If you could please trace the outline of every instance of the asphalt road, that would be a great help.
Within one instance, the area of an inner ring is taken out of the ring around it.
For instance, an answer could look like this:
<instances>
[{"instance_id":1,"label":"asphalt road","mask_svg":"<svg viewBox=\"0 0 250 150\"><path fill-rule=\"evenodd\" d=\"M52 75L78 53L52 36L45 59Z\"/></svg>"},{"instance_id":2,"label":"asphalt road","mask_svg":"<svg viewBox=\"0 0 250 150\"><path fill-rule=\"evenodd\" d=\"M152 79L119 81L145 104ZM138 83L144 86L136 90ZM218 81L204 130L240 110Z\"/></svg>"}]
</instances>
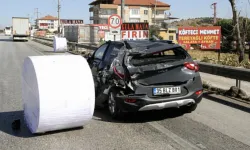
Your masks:
<instances>
[{"instance_id":1,"label":"asphalt road","mask_svg":"<svg viewBox=\"0 0 250 150\"><path fill-rule=\"evenodd\" d=\"M179 113L178 109L170 109L162 111L148 112L127 116L124 121L118 122L111 119L105 110L96 111L91 122L83 128L47 133L43 135L32 135L26 127L23 120L21 93L21 67L23 59L28 56L43 55L52 55L52 48L32 42L12 42L8 37L0 36L0 150L10 150L14 149L31 150L35 149L38 150L77 150L81 149L85 150L96 149L106 150L117 149L153 149L157 150L192 149L227 150L250 150L250 109L247 105L237 104L231 104L231 100L225 97L207 94L198 107L196 111L190 114L184 114ZM22 124L20 131L12 131L11 124L14 119L21 119Z\"/></svg>"}]
</instances>

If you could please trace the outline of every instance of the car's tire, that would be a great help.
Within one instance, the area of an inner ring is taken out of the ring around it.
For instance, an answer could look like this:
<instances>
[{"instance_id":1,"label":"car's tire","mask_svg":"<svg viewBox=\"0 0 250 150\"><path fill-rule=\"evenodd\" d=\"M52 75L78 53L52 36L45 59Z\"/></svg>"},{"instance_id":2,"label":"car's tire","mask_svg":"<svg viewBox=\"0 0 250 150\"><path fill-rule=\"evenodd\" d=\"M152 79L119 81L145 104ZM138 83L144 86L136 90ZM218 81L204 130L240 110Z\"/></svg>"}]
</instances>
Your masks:
<instances>
[{"instance_id":1,"label":"car's tire","mask_svg":"<svg viewBox=\"0 0 250 150\"><path fill-rule=\"evenodd\" d=\"M115 97L118 92L116 90L112 90L109 92L108 101L108 106L109 112L112 118L115 119L121 119L121 116L122 118L124 114L121 110L117 104L117 101L116 103Z\"/></svg>"},{"instance_id":2,"label":"car's tire","mask_svg":"<svg viewBox=\"0 0 250 150\"><path fill-rule=\"evenodd\" d=\"M184 106L183 109L184 113L191 113L196 110L196 109L198 105L196 104L197 103L193 104L189 106Z\"/></svg>"}]
</instances>

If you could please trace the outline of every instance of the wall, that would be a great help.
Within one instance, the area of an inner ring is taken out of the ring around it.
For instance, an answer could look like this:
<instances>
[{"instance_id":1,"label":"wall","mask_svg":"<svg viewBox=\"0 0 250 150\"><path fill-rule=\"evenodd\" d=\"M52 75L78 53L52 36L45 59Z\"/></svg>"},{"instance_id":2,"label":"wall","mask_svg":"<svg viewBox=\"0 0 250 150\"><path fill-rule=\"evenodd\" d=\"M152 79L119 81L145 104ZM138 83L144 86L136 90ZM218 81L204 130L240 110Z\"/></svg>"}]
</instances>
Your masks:
<instances>
[{"instance_id":1,"label":"wall","mask_svg":"<svg viewBox=\"0 0 250 150\"><path fill-rule=\"evenodd\" d=\"M162 37L163 37L164 40L171 40L175 43L178 43L176 35L176 33L171 33L168 31L176 31L176 29L170 28L169 28L165 30L161 29L160 32L160 34L158 34ZM171 39L170 38L171 35L173 38L173 40Z\"/></svg>"},{"instance_id":2,"label":"wall","mask_svg":"<svg viewBox=\"0 0 250 150\"><path fill-rule=\"evenodd\" d=\"M38 25L39 29L47 29L52 32L56 31L58 27L58 20L52 20L52 21L51 23L51 20L38 20ZM40 22L41 23L49 24L52 23L53 22L54 25L53 28L49 28L48 26L40 26Z\"/></svg>"}]
</instances>

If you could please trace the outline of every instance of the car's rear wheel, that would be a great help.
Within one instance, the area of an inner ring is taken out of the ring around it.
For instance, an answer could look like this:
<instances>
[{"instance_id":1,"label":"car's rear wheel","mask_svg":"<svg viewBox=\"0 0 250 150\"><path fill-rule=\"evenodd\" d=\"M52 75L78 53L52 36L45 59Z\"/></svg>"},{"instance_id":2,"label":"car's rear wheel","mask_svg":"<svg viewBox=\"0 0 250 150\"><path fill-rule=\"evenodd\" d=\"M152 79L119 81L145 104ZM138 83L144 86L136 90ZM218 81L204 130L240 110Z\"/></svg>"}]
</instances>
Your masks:
<instances>
[{"instance_id":1,"label":"car's rear wheel","mask_svg":"<svg viewBox=\"0 0 250 150\"><path fill-rule=\"evenodd\" d=\"M123 113L120 108L119 108L115 99L115 97L117 93L117 91L115 90L111 90L109 94L108 101L108 106L109 112L112 118L117 119L121 118L123 115Z\"/></svg>"},{"instance_id":2,"label":"car's rear wheel","mask_svg":"<svg viewBox=\"0 0 250 150\"><path fill-rule=\"evenodd\" d=\"M183 109L184 113L190 113L196 110L197 106L196 102L195 104L190 105L188 106L184 106Z\"/></svg>"}]
</instances>

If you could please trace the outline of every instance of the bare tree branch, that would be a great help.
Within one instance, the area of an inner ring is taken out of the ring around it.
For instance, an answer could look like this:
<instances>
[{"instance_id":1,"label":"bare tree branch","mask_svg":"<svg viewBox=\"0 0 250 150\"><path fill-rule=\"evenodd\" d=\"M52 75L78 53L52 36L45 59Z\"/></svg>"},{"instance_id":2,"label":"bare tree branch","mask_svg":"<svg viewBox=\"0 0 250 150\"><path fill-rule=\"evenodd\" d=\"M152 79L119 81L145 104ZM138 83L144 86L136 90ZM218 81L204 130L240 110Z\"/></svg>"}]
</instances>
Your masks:
<instances>
[{"instance_id":1,"label":"bare tree branch","mask_svg":"<svg viewBox=\"0 0 250 150\"><path fill-rule=\"evenodd\" d=\"M242 43L240 28L239 23L239 14L237 12L236 5L236 1L234 0L229 0L230 3L232 8L233 18L233 24L235 27L235 32L236 42L236 46L239 53L240 51L239 62L242 62L244 58L244 49Z\"/></svg>"}]
</instances>

